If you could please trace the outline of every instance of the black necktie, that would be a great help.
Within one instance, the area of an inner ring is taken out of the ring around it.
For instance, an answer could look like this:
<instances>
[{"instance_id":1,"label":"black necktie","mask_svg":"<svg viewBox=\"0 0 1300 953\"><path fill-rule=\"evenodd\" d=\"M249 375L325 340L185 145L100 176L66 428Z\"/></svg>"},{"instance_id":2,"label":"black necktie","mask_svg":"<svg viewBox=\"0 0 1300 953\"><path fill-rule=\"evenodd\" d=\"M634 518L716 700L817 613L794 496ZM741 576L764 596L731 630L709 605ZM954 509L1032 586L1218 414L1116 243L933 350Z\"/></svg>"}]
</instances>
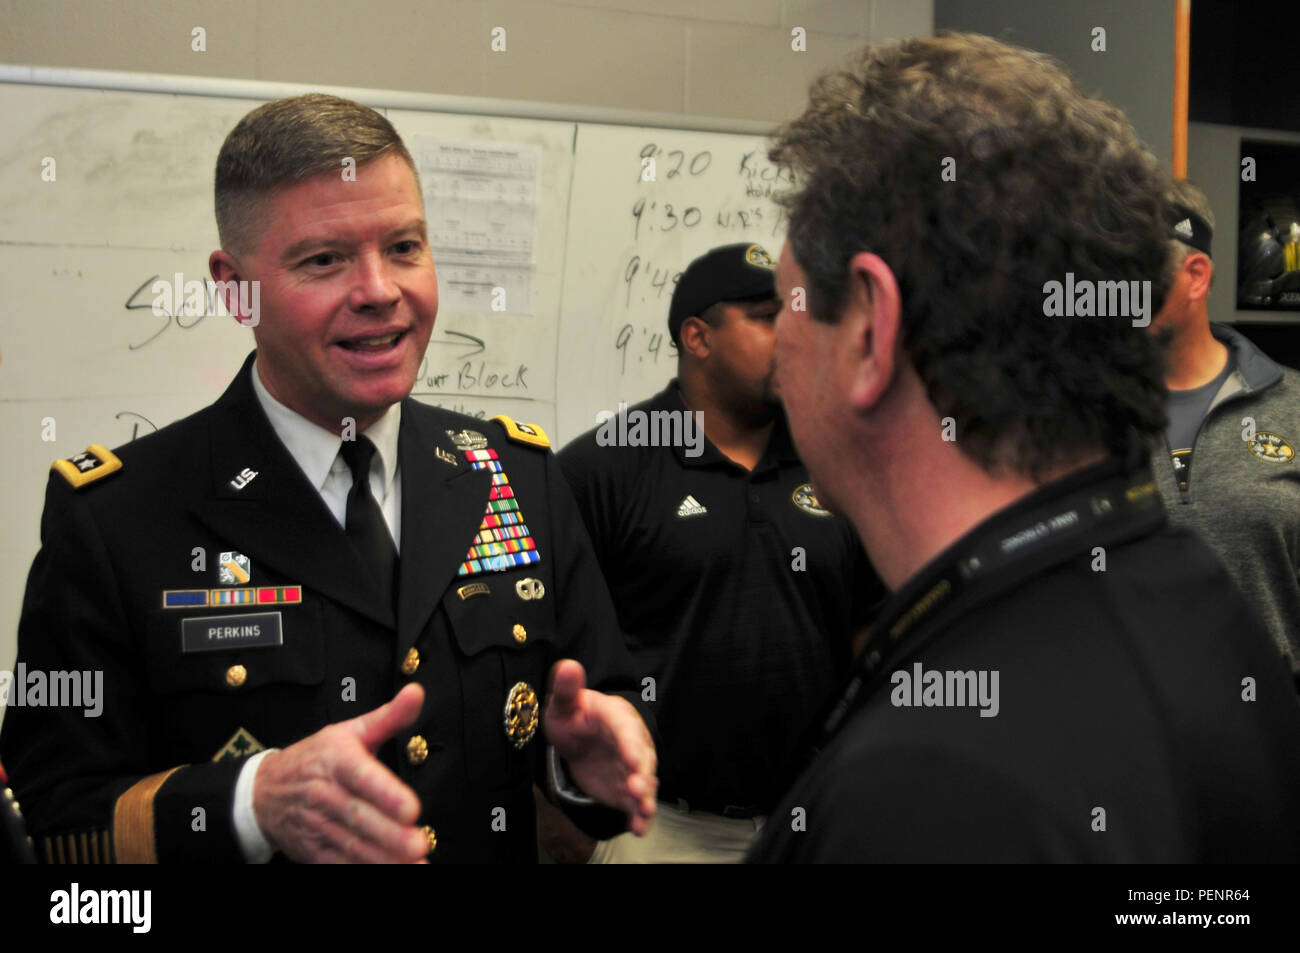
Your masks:
<instances>
[{"instance_id":1,"label":"black necktie","mask_svg":"<svg viewBox=\"0 0 1300 953\"><path fill-rule=\"evenodd\" d=\"M350 469L353 481L347 499L345 530L365 562L372 567L384 595L395 603L397 578L397 557L396 550L381 509L370 489L371 465L376 449L372 441L363 435L353 440L343 440L340 453Z\"/></svg>"}]
</instances>

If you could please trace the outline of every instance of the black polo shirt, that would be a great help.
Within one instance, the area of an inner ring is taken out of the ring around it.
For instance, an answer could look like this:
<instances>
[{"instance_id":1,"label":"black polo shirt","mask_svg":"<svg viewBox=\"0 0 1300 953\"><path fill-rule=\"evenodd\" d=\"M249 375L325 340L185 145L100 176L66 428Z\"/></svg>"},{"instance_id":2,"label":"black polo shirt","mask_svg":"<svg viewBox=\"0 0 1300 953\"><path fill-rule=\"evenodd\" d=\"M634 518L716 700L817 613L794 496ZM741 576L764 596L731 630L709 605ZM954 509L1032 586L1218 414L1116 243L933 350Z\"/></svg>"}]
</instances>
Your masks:
<instances>
[{"instance_id":1,"label":"black polo shirt","mask_svg":"<svg viewBox=\"0 0 1300 953\"><path fill-rule=\"evenodd\" d=\"M1209 547L1185 530L1169 528L1148 466L1131 469L1114 459L1053 482L984 521L905 583L880 612L867 653L856 663L858 691L828 719L820 753L770 816L747 860L754 862L1298 862L1300 856L1300 704L1272 641Z\"/></svg>"},{"instance_id":2,"label":"black polo shirt","mask_svg":"<svg viewBox=\"0 0 1300 953\"><path fill-rule=\"evenodd\" d=\"M781 770L810 720L819 713L846 673L851 633L866 622L885 594L848 522L819 508L782 418L778 420L766 450L752 472L734 463L704 438L702 452L693 458L683 446L600 446L595 429L571 442L558 454L561 467L574 492L611 591L622 629L642 677L653 678L654 708L660 731L660 798L685 799L692 807L719 812L729 806L765 811L781 792ZM628 411L629 423L637 411L686 411L675 380L662 393Z\"/></svg>"}]
</instances>

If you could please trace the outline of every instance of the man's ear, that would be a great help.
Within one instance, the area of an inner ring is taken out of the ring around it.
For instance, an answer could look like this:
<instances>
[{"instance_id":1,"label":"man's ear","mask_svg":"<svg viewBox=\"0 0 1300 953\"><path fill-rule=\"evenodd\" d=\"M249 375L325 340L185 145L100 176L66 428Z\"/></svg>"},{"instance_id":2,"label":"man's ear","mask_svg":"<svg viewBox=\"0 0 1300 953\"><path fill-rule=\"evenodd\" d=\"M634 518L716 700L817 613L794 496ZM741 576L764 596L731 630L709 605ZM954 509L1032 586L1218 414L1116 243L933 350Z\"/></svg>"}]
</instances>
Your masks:
<instances>
[{"instance_id":1,"label":"man's ear","mask_svg":"<svg viewBox=\"0 0 1300 953\"><path fill-rule=\"evenodd\" d=\"M1210 258L1202 252L1192 252L1183 262L1182 269L1188 276L1187 292L1189 300L1199 300L1208 296L1213 272L1213 264Z\"/></svg>"},{"instance_id":2,"label":"man's ear","mask_svg":"<svg viewBox=\"0 0 1300 953\"><path fill-rule=\"evenodd\" d=\"M698 359L708 358L711 346L710 337L711 328L707 323L697 316L689 316L683 322L679 330L679 353L692 355Z\"/></svg>"},{"instance_id":3,"label":"man's ear","mask_svg":"<svg viewBox=\"0 0 1300 953\"><path fill-rule=\"evenodd\" d=\"M901 301L897 282L891 268L878 255L861 251L848 262L849 278L844 309L840 319L844 326L853 365L850 398L851 405L858 411L866 411L878 404L893 382L895 374L896 350L901 335Z\"/></svg>"},{"instance_id":4,"label":"man's ear","mask_svg":"<svg viewBox=\"0 0 1300 953\"><path fill-rule=\"evenodd\" d=\"M241 268L233 256L223 250L216 250L211 253L209 260L209 270L212 277L218 284L226 310L242 326L247 326L246 320L249 316L240 315L240 303L238 291L238 283L243 277Z\"/></svg>"}]
</instances>

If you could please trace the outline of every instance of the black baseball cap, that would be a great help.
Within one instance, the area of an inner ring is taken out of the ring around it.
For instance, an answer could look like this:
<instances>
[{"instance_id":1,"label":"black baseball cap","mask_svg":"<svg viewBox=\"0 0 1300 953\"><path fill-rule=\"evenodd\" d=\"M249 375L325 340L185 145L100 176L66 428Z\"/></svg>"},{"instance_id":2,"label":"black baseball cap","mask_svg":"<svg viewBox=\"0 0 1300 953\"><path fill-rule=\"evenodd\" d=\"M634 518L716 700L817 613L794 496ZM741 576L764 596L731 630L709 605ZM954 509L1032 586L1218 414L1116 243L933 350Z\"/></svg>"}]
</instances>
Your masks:
<instances>
[{"instance_id":1,"label":"black baseball cap","mask_svg":"<svg viewBox=\"0 0 1300 953\"><path fill-rule=\"evenodd\" d=\"M1209 256L1211 251L1212 230L1205 218L1189 207L1173 203L1169 209L1169 226L1173 238Z\"/></svg>"},{"instance_id":2,"label":"black baseball cap","mask_svg":"<svg viewBox=\"0 0 1300 953\"><path fill-rule=\"evenodd\" d=\"M668 318L668 326L672 340L678 344L681 325L687 317L696 316L713 304L722 301L741 301L775 297L774 260L762 245L752 243L736 243L715 248L694 260L683 273L674 290Z\"/></svg>"}]
</instances>

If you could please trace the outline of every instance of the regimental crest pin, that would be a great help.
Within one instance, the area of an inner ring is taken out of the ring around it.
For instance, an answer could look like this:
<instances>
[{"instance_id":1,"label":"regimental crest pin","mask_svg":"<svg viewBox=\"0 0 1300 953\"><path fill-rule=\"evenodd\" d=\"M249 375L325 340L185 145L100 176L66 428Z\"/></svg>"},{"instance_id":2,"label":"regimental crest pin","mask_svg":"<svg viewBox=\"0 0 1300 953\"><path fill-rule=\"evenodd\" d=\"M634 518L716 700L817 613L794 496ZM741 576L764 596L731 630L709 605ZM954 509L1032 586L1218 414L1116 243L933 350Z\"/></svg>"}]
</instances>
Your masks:
<instances>
[{"instance_id":1,"label":"regimental crest pin","mask_svg":"<svg viewBox=\"0 0 1300 953\"><path fill-rule=\"evenodd\" d=\"M810 514L821 517L828 517L833 515L830 511L821 506L810 483L806 483L797 487L792 494L792 501L796 507Z\"/></svg>"},{"instance_id":2,"label":"regimental crest pin","mask_svg":"<svg viewBox=\"0 0 1300 953\"><path fill-rule=\"evenodd\" d=\"M1283 464L1292 462L1297 454L1294 447L1282 437L1274 433L1263 431L1257 431L1253 440L1248 442L1248 448L1256 458L1269 463Z\"/></svg>"},{"instance_id":3,"label":"regimental crest pin","mask_svg":"<svg viewBox=\"0 0 1300 953\"><path fill-rule=\"evenodd\" d=\"M251 579L251 562L247 556L237 552L220 552L218 571L218 582L224 586L247 585Z\"/></svg>"},{"instance_id":4,"label":"regimental crest pin","mask_svg":"<svg viewBox=\"0 0 1300 953\"><path fill-rule=\"evenodd\" d=\"M463 429L459 431L447 430L446 433L457 449L463 452L485 449L488 445L488 439L481 433L473 430Z\"/></svg>"}]
</instances>

